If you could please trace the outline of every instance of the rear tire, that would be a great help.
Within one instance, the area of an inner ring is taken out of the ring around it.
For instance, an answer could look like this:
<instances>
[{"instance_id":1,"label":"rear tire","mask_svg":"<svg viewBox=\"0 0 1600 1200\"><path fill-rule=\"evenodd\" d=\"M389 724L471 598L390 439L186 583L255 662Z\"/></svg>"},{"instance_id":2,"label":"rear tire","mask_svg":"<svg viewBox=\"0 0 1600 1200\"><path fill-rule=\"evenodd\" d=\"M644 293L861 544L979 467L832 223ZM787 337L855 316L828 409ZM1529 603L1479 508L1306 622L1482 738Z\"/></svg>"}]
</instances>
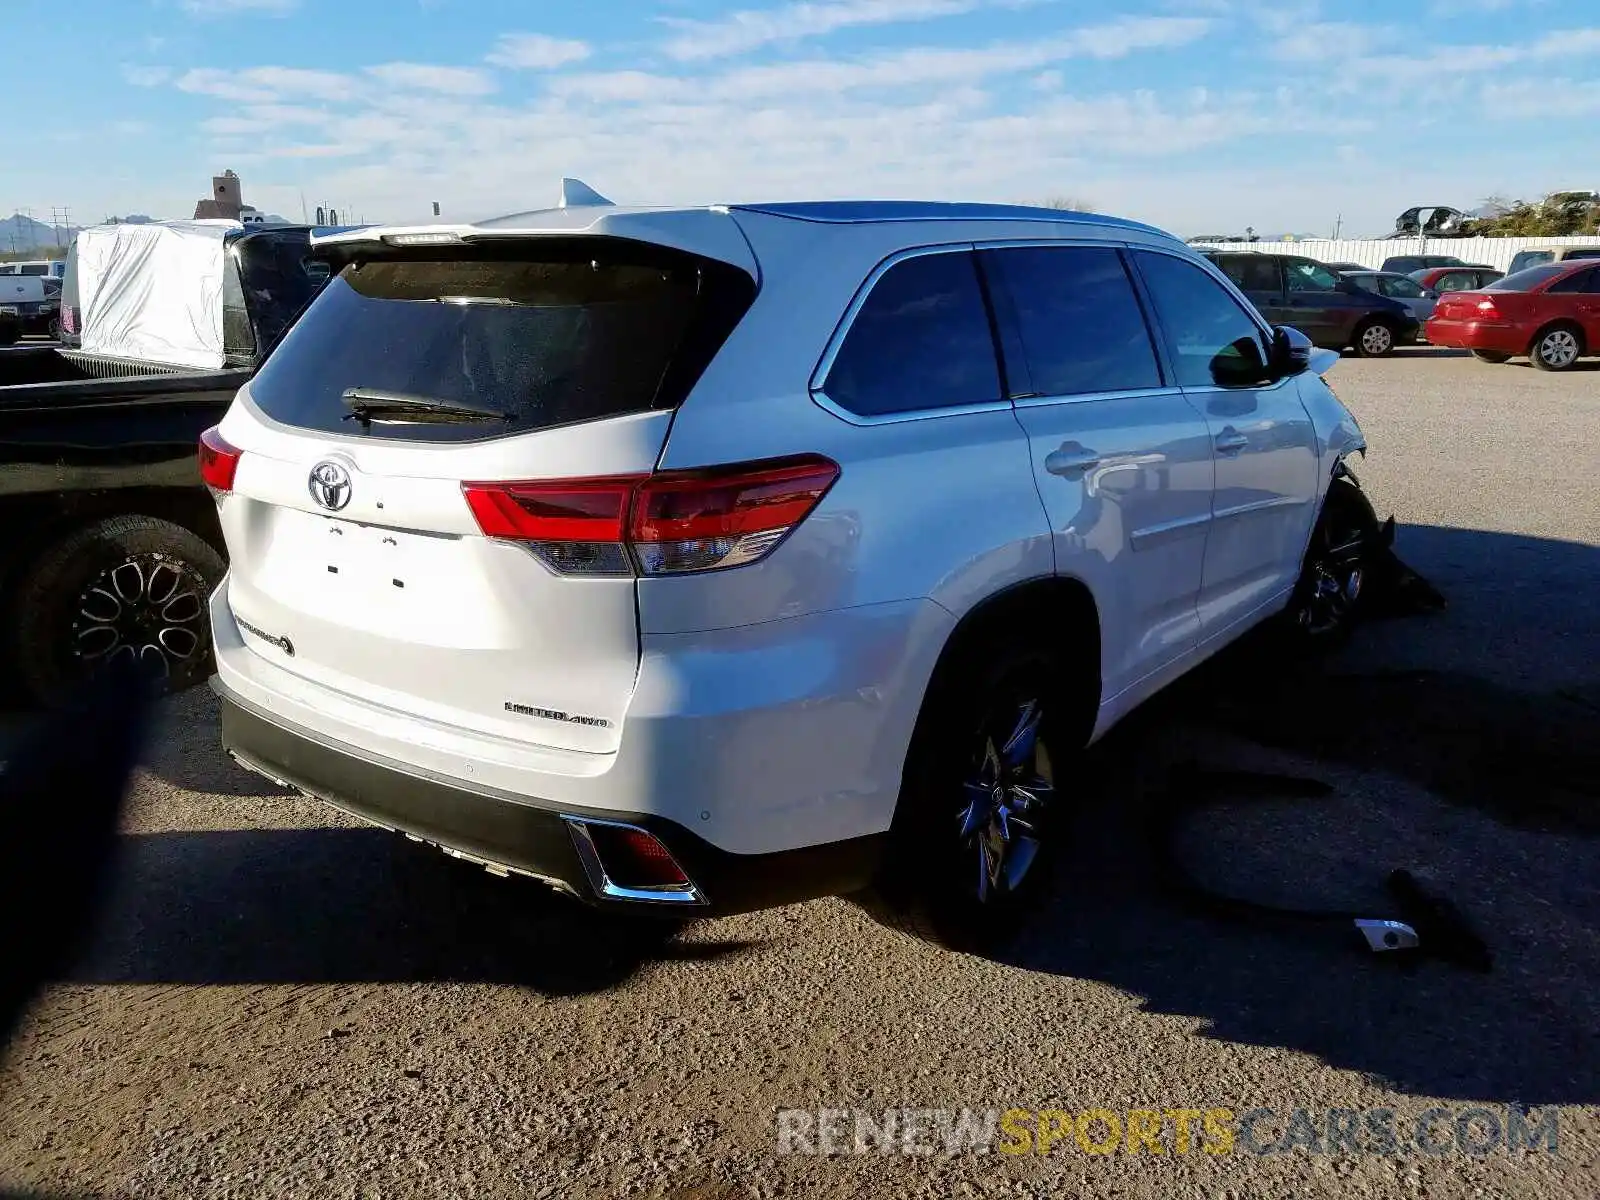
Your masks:
<instances>
[{"instance_id":1,"label":"rear tire","mask_svg":"<svg viewBox=\"0 0 1600 1200\"><path fill-rule=\"evenodd\" d=\"M1503 352L1478 350L1475 349L1471 351L1472 356L1482 362L1499 365L1509 361L1512 355Z\"/></svg>"},{"instance_id":2,"label":"rear tire","mask_svg":"<svg viewBox=\"0 0 1600 1200\"><path fill-rule=\"evenodd\" d=\"M1585 352L1582 331L1576 326L1563 323L1553 325L1540 330L1533 340L1529 353L1534 365L1541 370L1552 371L1568 370Z\"/></svg>"},{"instance_id":3,"label":"rear tire","mask_svg":"<svg viewBox=\"0 0 1600 1200\"><path fill-rule=\"evenodd\" d=\"M955 670L941 671L925 701L908 755L889 846L878 881L858 898L876 919L911 935L955 950L989 954L1003 946L1031 917L1052 868L1067 820L1057 782L1069 778L1068 762L1081 747L1070 744L1064 724L1061 657L1039 646L991 643L976 647Z\"/></svg>"},{"instance_id":4,"label":"rear tire","mask_svg":"<svg viewBox=\"0 0 1600 1200\"><path fill-rule=\"evenodd\" d=\"M1368 318L1359 325L1352 335L1352 346L1357 356L1370 358L1385 357L1393 352L1396 342L1396 337L1394 327L1381 318Z\"/></svg>"},{"instance_id":5,"label":"rear tire","mask_svg":"<svg viewBox=\"0 0 1600 1200\"><path fill-rule=\"evenodd\" d=\"M24 686L36 702L51 703L66 694L103 664L119 659L137 661L162 679L164 691L178 691L207 679L212 668L208 599L227 569L221 555L199 536L177 525L141 514L106 519L71 533L42 554L26 572L14 600L11 653Z\"/></svg>"},{"instance_id":6,"label":"rear tire","mask_svg":"<svg viewBox=\"0 0 1600 1200\"><path fill-rule=\"evenodd\" d=\"M0 317L0 347L8 347L13 345L21 338L22 330L21 323L9 317Z\"/></svg>"}]
</instances>

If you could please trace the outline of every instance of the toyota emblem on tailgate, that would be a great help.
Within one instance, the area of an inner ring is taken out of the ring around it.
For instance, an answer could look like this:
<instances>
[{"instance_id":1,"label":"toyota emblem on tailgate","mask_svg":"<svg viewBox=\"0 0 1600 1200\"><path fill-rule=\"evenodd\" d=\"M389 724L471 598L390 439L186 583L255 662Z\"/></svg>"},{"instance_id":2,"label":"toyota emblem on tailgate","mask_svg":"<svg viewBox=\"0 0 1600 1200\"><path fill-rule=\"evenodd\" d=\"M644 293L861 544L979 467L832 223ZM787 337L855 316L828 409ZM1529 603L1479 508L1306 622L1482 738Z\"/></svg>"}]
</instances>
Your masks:
<instances>
[{"instance_id":1,"label":"toyota emblem on tailgate","mask_svg":"<svg viewBox=\"0 0 1600 1200\"><path fill-rule=\"evenodd\" d=\"M339 511L347 505L351 497L352 483L348 470L338 462L326 460L315 465L310 474L308 483L310 495L318 505L331 511Z\"/></svg>"}]
</instances>

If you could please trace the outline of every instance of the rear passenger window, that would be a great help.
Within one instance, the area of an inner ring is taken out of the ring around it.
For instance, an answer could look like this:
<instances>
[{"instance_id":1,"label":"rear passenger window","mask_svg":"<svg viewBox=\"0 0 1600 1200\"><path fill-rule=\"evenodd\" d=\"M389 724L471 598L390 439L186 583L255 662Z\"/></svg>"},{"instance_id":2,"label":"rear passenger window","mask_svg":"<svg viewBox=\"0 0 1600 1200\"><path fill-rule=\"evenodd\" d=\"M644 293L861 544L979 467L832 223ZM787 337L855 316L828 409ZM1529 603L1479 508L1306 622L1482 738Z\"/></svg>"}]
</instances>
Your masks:
<instances>
[{"instance_id":1,"label":"rear passenger window","mask_svg":"<svg viewBox=\"0 0 1600 1200\"><path fill-rule=\"evenodd\" d=\"M1165 253L1137 252L1139 270L1150 293L1166 337L1180 386L1246 386L1263 383L1268 379L1269 345L1261 328L1207 272L1192 263Z\"/></svg>"},{"instance_id":2,"label":"rear passenger window","mask_svg":"<svg viewBox=\"0 0 1600 1200\"><path fill-rule=\"evenodd\" d=\"M1251 254L1231 256L1217 260L1217 264L1223 271L1243 292L1276 292L1280 289L1278 263L1275 258L1265 255Z\"/></svg>"},{"instance_id":3,"label":"rear passenger window","mask_svg":"<svg viewBox=\"0 0 1600 1200\"><path fill-rule=\"evenodd\" d=\"M1546 289L1548 293L1592 293L1600 290L1600 269L1592 269L1585 271L1579 271L1555 282Z\"/></svg>"},{"instance_id":4,"label":"rear passenger window","mask_svg":"<svg viewBox=\"0 0 1600 1200\"><path fill-rule=\"evenodd\" d=\"M849 412L871 416L1002 400L998 365L987 310L970 251L918 254L895 263L880 276L857 313L822 385L828 397Z\"/></svg>"},{"instance_id":5,"label":"rear passenger window","mask_svg":"<svg viewBox=\"0 0 1600 1200\"><path fill-rule=\"evenodd\" d=\"M1003 294L1017 338L1007 338L1007 375L1012 395L1058 396L1160 387L1162 381L1146 321L1118 252L1111 248L1071 247L1016 247L983 252L983 264L998 297Z\"/></svg>"}]
</instances>

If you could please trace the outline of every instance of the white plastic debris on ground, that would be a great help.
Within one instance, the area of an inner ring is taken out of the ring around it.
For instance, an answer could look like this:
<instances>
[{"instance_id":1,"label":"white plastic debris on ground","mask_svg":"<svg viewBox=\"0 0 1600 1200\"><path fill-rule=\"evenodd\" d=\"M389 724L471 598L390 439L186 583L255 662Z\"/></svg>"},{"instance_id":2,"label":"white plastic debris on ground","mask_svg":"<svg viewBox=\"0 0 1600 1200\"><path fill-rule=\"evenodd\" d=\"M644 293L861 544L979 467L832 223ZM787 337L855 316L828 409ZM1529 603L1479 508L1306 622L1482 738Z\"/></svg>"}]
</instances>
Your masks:
<instances>
[{"instance_id":1,"label":"white plastic debris on ground","mask_svg":"<svg viewBox=\"0 0 1600 1200\"><path fill-rule=\"evenodd\" d=\"M81 350L86 353L202 369L215 369L224 366L223 295L226 235L243 227L230 220L105 225L82 230L77 236L77 278L82 323Z\"/></svg>"}]
</instances>

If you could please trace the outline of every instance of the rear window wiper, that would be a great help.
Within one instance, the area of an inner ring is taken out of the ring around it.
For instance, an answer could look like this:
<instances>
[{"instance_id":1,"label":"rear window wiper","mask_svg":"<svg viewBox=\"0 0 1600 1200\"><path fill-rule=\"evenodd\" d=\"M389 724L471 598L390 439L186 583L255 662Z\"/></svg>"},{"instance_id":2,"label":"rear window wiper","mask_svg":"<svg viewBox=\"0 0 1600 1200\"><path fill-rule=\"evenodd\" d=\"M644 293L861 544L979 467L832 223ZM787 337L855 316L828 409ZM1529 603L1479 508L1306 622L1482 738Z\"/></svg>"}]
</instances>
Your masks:
<instances>
[{"instance_id":1,"label":"rear window wiper","mask_svg":"<svg viewBox=\"0 0 1600 1200\"><path fill-rule=\"evenodd\" d=\"M341 397L351 410L343 419L360 421L366 427L374 421L394 420L412 422L452 423L456 422L495 421L513 422L516 418L514 413L421 395L366 387L352 387L344 390Z\"/></svg>"}]
</instances>

